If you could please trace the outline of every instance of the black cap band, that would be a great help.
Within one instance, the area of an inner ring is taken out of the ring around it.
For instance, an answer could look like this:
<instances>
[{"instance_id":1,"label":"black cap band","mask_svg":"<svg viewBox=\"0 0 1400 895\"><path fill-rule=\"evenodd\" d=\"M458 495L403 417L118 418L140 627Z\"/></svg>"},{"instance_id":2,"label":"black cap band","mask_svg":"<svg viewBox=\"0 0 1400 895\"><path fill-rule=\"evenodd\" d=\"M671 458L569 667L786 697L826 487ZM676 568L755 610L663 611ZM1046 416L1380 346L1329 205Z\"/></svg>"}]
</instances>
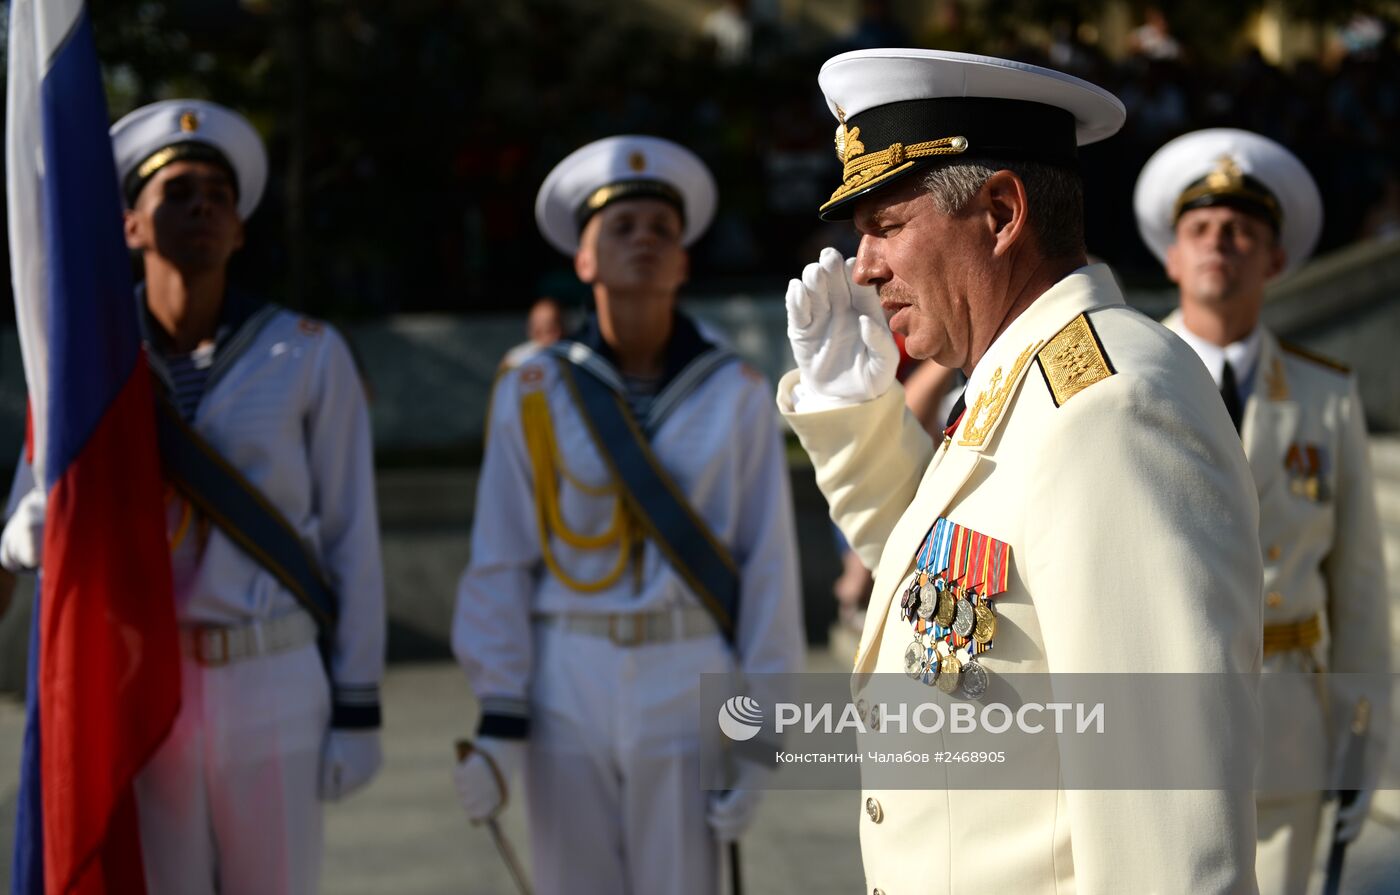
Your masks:
<instances>
[{"instance_id":1,"label":"black cap band","mask_svg":"<svg viewBox=\"0 0 1400 895\"><path fill-rule=\"evenodd\" d=\"M974 161L980 159L1035 162L1073 169L1077 167L1077 121L1068 110L1038 102L1001 98L971 97L944 97L896 102L871 108L844 120L844 130L838 138L838 152L843 152L843 183L819 211L823 220L848 220L854 200L936 161Z\"/></svg>"},{"instance_id":2,"label":"black cap band","mask_svg":"<svg viewBox=\"0 0 1400 895\"><path fill-rule=\"evenodd\" d=\"M235 170L225 154L210 144L200 141L185 141L168 145L154 152L129 172L123 182L123 190L128 206L134 206L141 191L151 178L163 168L178 161L199 161L216 165L224 169L230 178L236 194L238 190L238 178Z\"/></svg>"},{"instance_id":3,"label":"black cap band","mask_svg":"<svg viewBox=\"0 0 1400 895\"><path fill-rule=\"evenodd\" d=\"M1270 224L1276 234L1280 231L1282 220L1282 207L1277 198L1262 182L1251 176L1241 174L1231 178L1221 179L1214 172L1194 182L1183 191L1176 204L1173 217L1173 224L1179 221L1184 213L1195 208L1222 206L1230 207L1263 219Z\"/></svg>"},{"instance_id":4,"label":"black cap band","mask_svg":"<svg viewBox=\"0 0 1400 895\"><path fill-rule=\"evenodd\" d=\"M683 225L685 215L683 197L677 189L665 182L652 179L638 179L617 182L603 186L593 191L580 206L575 215L580 232L592 216L612 204L622 200L647 198L661 200L673 206L681 217Z\"/></svg>"},{"instance_id":5,"label":"black cap band","mask_svg":"<svg viewBox=\"0 0 1400 895\"><path fill-rule=\"evenodd\" d=\"M847 119L848 128L858 128L867 151L877 151L897 142L906 145L945 137L962 136L969 142L961 157L1031 160L1072 168L1078 162L1075 117L1065 109L1031 101L1000 98L966 97L946 97L890 103L869 109Z\"/></svg>"}]
</instances>

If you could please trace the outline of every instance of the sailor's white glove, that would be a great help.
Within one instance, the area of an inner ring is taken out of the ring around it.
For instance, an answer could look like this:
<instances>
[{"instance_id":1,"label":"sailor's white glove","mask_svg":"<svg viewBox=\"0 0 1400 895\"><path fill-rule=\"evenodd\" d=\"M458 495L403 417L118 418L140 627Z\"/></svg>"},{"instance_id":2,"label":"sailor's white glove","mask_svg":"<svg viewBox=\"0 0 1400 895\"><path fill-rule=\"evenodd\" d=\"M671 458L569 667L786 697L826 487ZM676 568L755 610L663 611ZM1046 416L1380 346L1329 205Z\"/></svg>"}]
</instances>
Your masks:
<instances>
[{"instance_id":1,"label":"sailor's white glove","mask_svg":"<svg viewBox=\"0 0 1400 895\"><path fill-rule=\"evenodd\" d=\"M474 744L471 753L454 767L453 777L459 800L470 819L474 821L489 819L503 810L508 800L509 786L523 764L526 745L523 740L507 740L481 736Z\"/></svg>"},{"instance_id":2,"label":"sailor's white glove","mask_svg":"<svg viewBox=\"0 0 1400 895\"><path fill-rule=\"evenodd\" d=\"M772 769L753 763L746 762L739 768L734 788L723 792L710 793L707 820L719 842L724 843L738 841L752 824L759 804L765 792L763 787Z\"/></svg>"},{"instance_id":3,"label":"sailor's white glove","mask_svg":"<svg viewBox=\"0 0 1400 895\"><path fill-rule=\"evenodd\" d=\"M320 797L327 801L338 801L366 785L383 765L379 730L339 729L332 728L327 734L322 751Z\"/></svg>"},{"instance_id":4,"label":"sailor's white glove","mask_svg":"<svg viewBox=\"0 0 1400 895\"><path fill-rule=\"evenodd\" d=\"M41 565L47 495L44 489L36 487L22 497L0 536L0 565L12 572L33 571Z\"/></svg>"},{"instance_id":5,"label":"sailor's white glove","mask_svg":"<svg viewBox=\"0 0 1400 895\"><path fill-rule=\"evenodd\" d=\"M1367 817L1375 791L1374 789L1359 790L1351 802L1340 804L1337 815L1336 826L1336 838L1338 842L1349 843L1355 840L1360 834Z\"/></svg>"},{"instance_id":6,"label":"sailor's white glove","mask_svg":"<svg viewBox=\"0 0 1400 895\"><path fill-rule=\"evenodd\" d=\"M794 394L799 411L819 410L862 403L882 395L894 383L900 354L884 316L875 287L855 285L850 276L855 260L845 261L835 248L824 248L818 261L807 265L800 279L791 279L786 296L789 338L800 375L801 391Z\"/></svg>"}]
</instances>

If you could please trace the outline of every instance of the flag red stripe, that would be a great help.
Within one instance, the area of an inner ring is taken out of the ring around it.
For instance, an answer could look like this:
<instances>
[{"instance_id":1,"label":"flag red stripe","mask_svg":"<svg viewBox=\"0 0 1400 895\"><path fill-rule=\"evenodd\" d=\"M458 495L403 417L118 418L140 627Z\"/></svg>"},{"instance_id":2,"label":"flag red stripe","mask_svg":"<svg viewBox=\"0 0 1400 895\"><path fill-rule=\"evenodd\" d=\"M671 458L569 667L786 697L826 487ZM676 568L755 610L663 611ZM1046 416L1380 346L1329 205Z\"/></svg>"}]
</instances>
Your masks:
<instances>
[{"instance_id":1,"label":"flag red stripe","mask_svg":"<svg viewBox=\"0 0 1400 895\"><path fill-rule=\"evenodd\" d=\"M48 892L144 892L131 789L132 780L168 733L179 705L180 665L168 550L161 500L163 488L156 445L150 375L140 354L131 373L75 459L56 480L49 498L45 535L39 678L45 825L45 869Z\"/></svg>"}]
</instances>

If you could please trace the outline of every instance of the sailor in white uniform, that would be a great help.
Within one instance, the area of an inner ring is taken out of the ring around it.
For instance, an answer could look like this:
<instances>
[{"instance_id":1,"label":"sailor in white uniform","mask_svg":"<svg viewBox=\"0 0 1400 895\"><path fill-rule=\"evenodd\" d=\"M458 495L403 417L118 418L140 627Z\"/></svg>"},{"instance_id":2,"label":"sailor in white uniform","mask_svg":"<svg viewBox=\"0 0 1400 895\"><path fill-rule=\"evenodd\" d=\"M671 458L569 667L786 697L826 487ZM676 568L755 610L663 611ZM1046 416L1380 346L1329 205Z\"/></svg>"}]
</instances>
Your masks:
<instances>
[{"instance_id":1,"label":"sailor in white uniform","mask_svg":"<svg viewBox=\"0 0 1400 895\"><path fill-rule=\"evenodd\" d=\"M452 643L483 709L474 751L454 772L463 806L475 820L495 815L514 792L514 777L523 764L535 885L541 895L615 895L622 892L709 895L717 890L718 843L736 840L752 818L765 770L744 762L730 792L706 792L716 778L701 722L700 674L756 675L799 671L803 646L789 478L767 382L676 309L676 293L689 272L685 248L705 231L716 203L713 179L696 156L670 141L628 135L591 143L560 162L540 189L536 217L548 241L573 258L579 278L592 286L597 310L577 334L502 376L495 393L474 518L471 562L460 583ZM688 542L673 517L693 522Z\"/></svg>"}]
</instances>

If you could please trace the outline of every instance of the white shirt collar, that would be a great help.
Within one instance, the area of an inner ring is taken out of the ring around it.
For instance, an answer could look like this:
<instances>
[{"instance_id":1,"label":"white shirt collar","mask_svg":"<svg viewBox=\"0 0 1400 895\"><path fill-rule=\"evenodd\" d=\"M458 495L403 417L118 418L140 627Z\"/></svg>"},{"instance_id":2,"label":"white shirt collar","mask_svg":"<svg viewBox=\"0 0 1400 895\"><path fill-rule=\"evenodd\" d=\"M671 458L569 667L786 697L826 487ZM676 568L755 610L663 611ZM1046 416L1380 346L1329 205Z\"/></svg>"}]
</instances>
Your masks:
<instances>
[{"instance_id":1,"label":"white shirt collar","mask_svg":"<svg viewBox=\"0 0 1400 895\"><path fill-rule=\"evenodd\" d=\"M1180 318L1173 321L1172 330L1187 343L1200 358L1218 387L1221 383L1224 365L1227 360L1235 371L1237 382L1252 381L1254 368L1257 363L1262 344L1262 328L1257 325L1245 338L1222 347L1203 339L1189 330Z\"/></svg>"}]
</instances>

